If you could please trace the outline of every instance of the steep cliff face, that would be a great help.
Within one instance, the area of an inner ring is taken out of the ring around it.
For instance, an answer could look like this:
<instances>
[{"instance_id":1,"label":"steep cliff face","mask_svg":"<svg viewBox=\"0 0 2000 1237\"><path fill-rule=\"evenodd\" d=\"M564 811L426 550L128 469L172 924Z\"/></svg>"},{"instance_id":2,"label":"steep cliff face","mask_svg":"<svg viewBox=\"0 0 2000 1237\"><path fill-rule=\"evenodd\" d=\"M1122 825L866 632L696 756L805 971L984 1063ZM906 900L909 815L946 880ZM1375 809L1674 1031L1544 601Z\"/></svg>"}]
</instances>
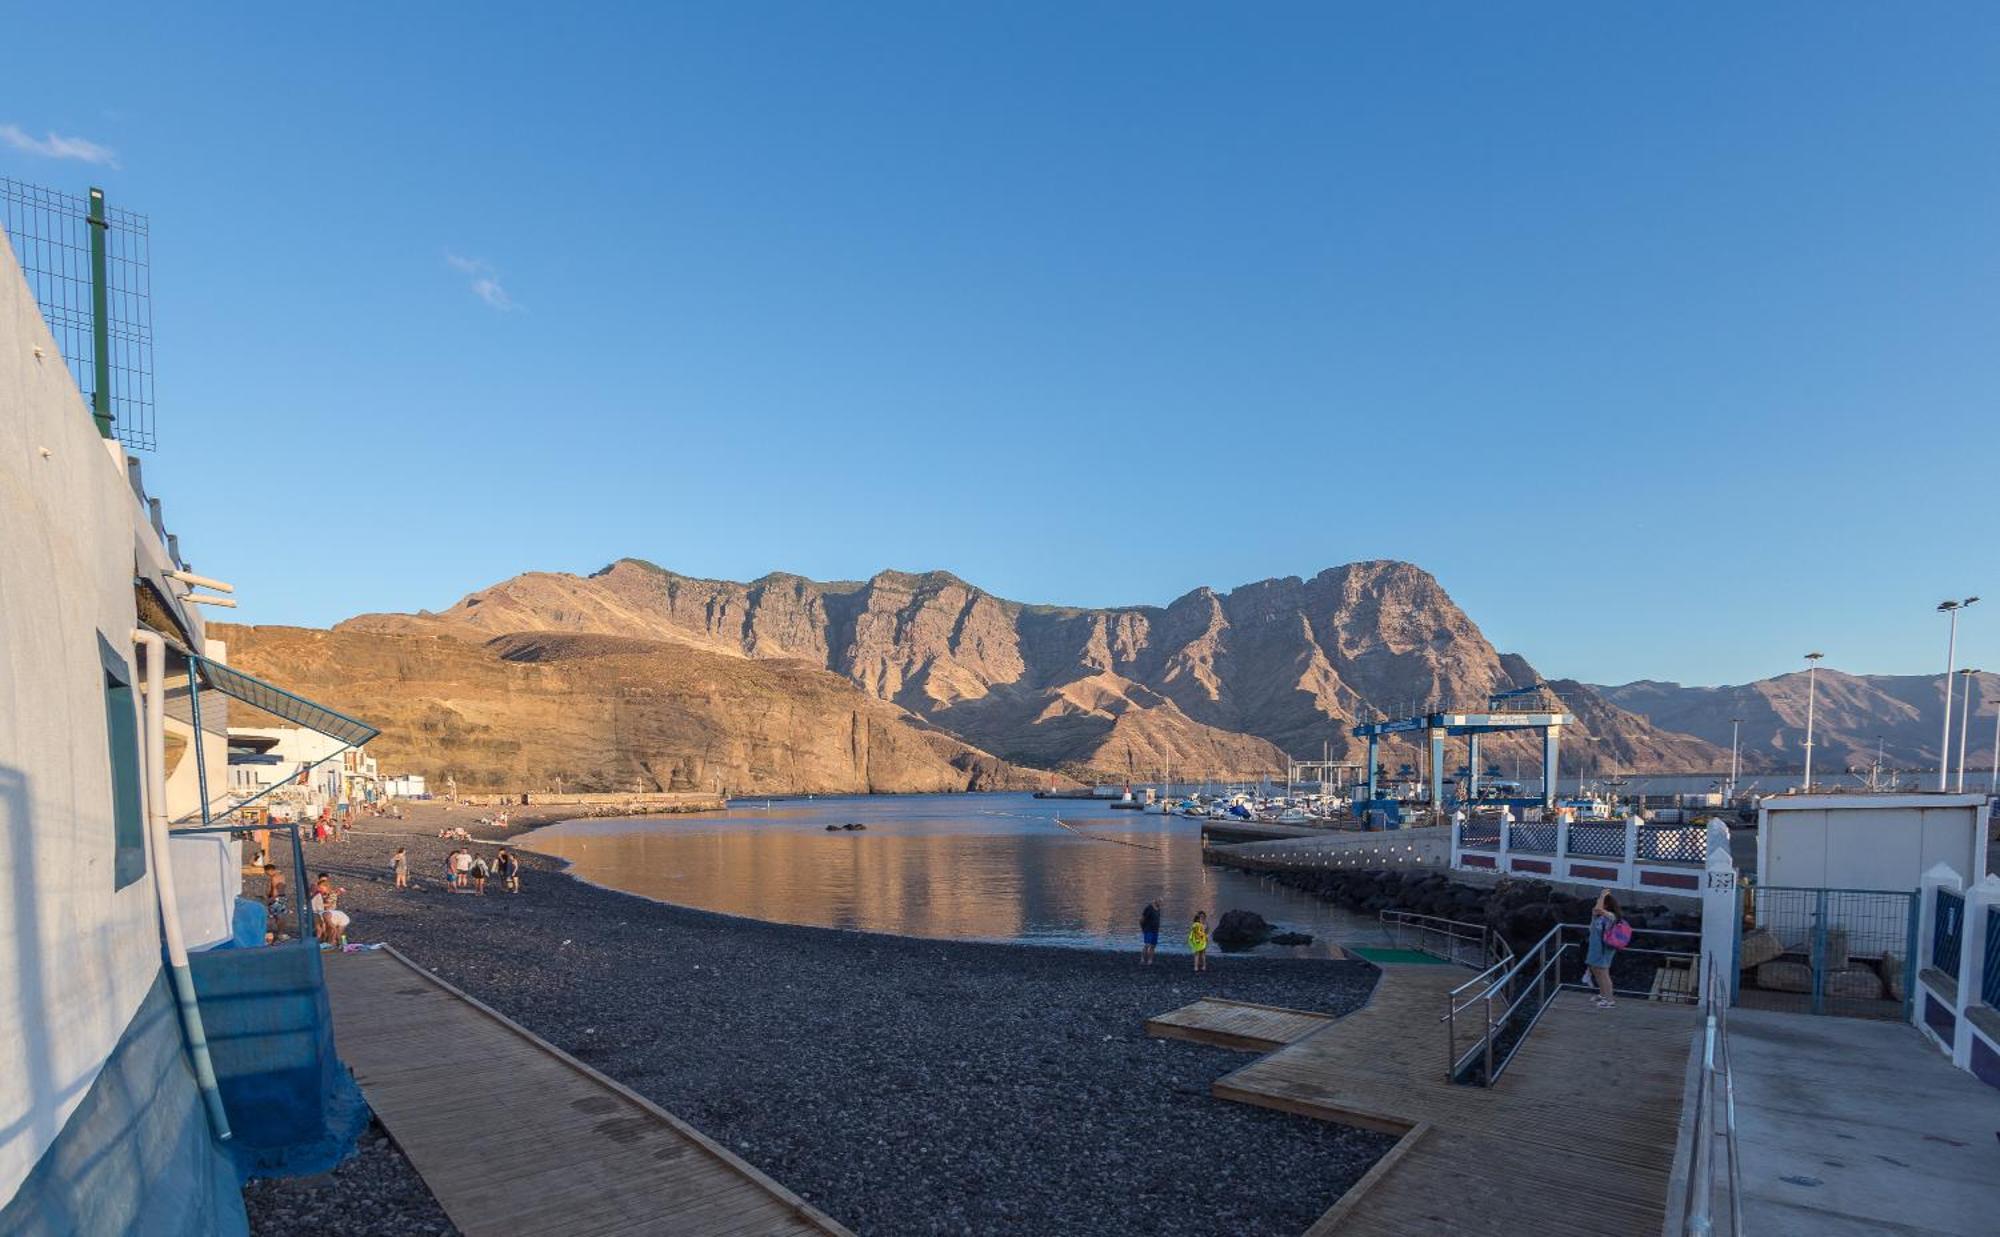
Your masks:
<instances>
[{"instance_id":1,"label":"steep cliff face","mask_svg":"<svg viewBox=\"0 0 2000 1237\"><path fill-rule=\"evenodd\" d=\"M792 659L752 660L653 640L571 632L515 633L482 641L454 636L217 625L234 664L253 674L267 674L328 705L365 718L384 732L370 747L391 770L454 776L463 790L543 788L559 780L570 790L714 790L736 793L936 791L1040 787L1049 779L1010 766L820 668Z\"/></svg>"},{"instance_id":2,"label":"steep cliff face","mask_svg":"<svg viewBox=\"0 0 2000 1237\"><path fill-rule=\"evenodd\" d=\"M1856 675L1823 667L1817 674L1814 705L1815 773L1867 767L1875 760L1878 738L1885 763L1893 767L1936 768L1943 723L1943 676ZM1648 680L1595 689L1604 697L1664 727L1698 736L1727 750L1733 718L1741 719L1741 744L1746 769L1797 768L1802 764L1808 693L1807 673L1796 672L1741 685L1698 687ZM1974 674L1968 764L1983 771L1992 751L1995 701L2000 699L2000 674ZM1953 757L1956 762L1965 679L1954 681Z\"/></svg>"},{"instance_id":3,"label":"steep cliff face","mask_svg":"<svg viewBox=\"0 0 2000 1237\"><path fill-rule=\"evenodd\" d=\"M1535 682L1534 667L1495 648L1430 575L1407 563L1375 561L1246 585L1226 593L1200 588L1167 605L1092 609L1031 606L994 597L947 573L883 572L864 582L821 583L777 574L746 584L689 578L631 558L588 577L531 572L471 595L440 614L362 616L339 625L341 631L400 634L454 632L487 637L529 631L637 637L745 659L799 658L843 676L871 697L894 704L1006 759L1147 775L1167 764L1187 772L1251 773L1283 767L1284 753L1352 755L1359 750L1346 731L1356 717L1404 713L1427 702L1476 704L1491 692ZM1699 741L1666 734L1573 683L1585 731L1603 737L1602 758L1625 766L1711 767L1717 755ZM1496 738L1487 748L1495 757L1532 753L1527 741Z\"/></svg>"}]
</instances>

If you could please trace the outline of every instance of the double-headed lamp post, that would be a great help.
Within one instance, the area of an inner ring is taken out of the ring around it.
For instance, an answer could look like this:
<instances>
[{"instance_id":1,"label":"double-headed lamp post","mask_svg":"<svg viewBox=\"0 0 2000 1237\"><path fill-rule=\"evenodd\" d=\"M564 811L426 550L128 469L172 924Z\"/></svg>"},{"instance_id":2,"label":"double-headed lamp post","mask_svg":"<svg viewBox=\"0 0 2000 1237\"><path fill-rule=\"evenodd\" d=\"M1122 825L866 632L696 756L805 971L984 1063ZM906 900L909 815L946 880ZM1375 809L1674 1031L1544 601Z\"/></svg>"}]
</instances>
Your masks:
<instances>
[{"instance_id":1,"label":"double-headed lamp post","mask_svg":"<svg viewBox=\"0 0 2000 1237\"><path fill-rule=\"evenodd\" d=\"M1960 611L1978 602L1977 595L1960 600L1946 600L1939 603L1935 609L1949 615L1948 651L1945 678L1945 703L1940 753L1940 766L1937 789L1941 792L1948 789L1948 776L1950 768L1950 745L1952 689L1952 677L1954 670L1956 625Z\"/></svg>"},{"instance_id":2,"label":"double-headed lamp post","mask_svg":"<svg viewBox=\"0 0 2000 1237\"><path fill-rule=\"evenodd\" d=\"M1812 769L1813 737L1817 662L1825 656L1822 652L1814 651L1804 655L1808 663L1808 708L1804 746L1804 790L1810 792L1812 788Z\"/></svg>"},{"instance_id":3,"label":"double-headed lamp post","mask_svg":"<svg viewBox=\"0 0 2000 1237\"><path fill-rule=\"evenodd\" d=\"M1962 680L1961 689L1962 698L1959 743L1958 767L1955 779L1954 791L1961 794L1964 790L1966 756L1971 700L1975 684L1975 678L1981 671L1969 667L1958 672Z\"/></svg>"}]
</instances>

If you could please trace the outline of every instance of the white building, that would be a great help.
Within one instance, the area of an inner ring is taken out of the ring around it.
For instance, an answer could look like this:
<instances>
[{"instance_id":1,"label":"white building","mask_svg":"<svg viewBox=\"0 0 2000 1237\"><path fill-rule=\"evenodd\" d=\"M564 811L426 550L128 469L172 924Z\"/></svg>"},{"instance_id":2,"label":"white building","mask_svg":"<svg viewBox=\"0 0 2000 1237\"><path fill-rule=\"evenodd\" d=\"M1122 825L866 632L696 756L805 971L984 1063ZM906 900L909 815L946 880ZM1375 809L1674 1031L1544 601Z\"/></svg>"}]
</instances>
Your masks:
<instances>
[{"instance_id":1,"label":"white building","mask_svg":"<svg viewBox=\"0 0 2000 1237\"><path fill-rule=\"evenodd\" d=\"M425 776L420 774L403 774L385 778L383 782L384 793L391 797L400 798L422 798L428 795Z\"/></svg>"},{"instance_id":2,"label":"white building","mask_svg":"<svg viewBox=\"0 0 2000 1237\"><path fill-rule=\"evenodd\" d=\"M261 795L263 802L274 808L287 805L312 811L344 803L357 804L379 800L386 794L375 758L363 748L348 747L339 739L300 727L272 726L229 728L229 788L236 804Z\"/></svg>"}]
</instances>

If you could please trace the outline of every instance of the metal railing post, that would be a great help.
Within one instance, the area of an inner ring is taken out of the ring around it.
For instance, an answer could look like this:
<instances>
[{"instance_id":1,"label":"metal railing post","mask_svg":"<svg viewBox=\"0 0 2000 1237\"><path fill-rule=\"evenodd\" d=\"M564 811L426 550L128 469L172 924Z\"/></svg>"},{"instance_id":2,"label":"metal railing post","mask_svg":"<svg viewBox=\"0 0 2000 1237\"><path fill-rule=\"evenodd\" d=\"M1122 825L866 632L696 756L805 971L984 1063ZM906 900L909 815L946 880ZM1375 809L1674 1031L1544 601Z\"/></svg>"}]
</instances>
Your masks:
<instances>
[{"instance_id":1,"label":"metal railing post","mask_svg":"<svg viewBox=\"0 0 2000 1237\"><path fill-rule=\"evenodd\" d=\"M192 727L192 752L195 763L199 796L201 803L201 818L204 826L212 823L210 807L203 740L203 727L197 669L195 661L190 659L188 663L188 678Z\"/></svg>"},{"instance_id":2,"label":"metal railing post","mask_svg":"<svg viewBox=\"0 0 2000 1237\"><path fill-rule=\"evenodd\" d=\"M1446 1078L1447 1083L1455 1082L1454 1071L1457 1060L1455 1022L1456 1004L1453 996L1447 992L1445 997L1447 1008L1447 1037Z\"/></svg>"},{"instance_id":3,"label":"metal railing post","mask_svg":"<svg viewBox=\"0 0 2000 1237\"><path fill-rule=\"evenodd\" d=\"M109 372L108 281L106 234L108 230L103 190L92 186L88 196L88 229L90 237L93 361L92 414L101 436L107 439L114 438Z\"/></svg>"},{"instance_id":4,"label":"metal railing post","mask_svg":"<svg viewBox=\"0 0 2000 1237\"><path fill-rule=\"evenodd\" d=\"M1491 988L1484 997L1485 1022L1486 1027L1484 1051L1485 1085L1492 1086L1493 1080L1495 1028L1493 1021Z\"/></svg>"}]
</instances>

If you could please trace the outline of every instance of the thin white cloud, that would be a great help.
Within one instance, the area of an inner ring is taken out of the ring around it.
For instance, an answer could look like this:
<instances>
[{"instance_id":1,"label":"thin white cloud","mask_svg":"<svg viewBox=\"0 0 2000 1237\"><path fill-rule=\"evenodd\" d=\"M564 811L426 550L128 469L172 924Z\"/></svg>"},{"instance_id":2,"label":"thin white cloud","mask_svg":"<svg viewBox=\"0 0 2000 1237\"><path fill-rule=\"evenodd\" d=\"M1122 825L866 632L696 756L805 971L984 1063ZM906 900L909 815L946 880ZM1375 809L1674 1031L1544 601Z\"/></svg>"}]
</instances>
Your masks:
<instances>
[{"instance_id":1,"label":"thin white cloud","mask_svg":"<svg viewBox=\"0 0 2000 1237\"><path fill-rule=\"evenodd\" d=\"M0 143L19 151L47 158L74 160L116 169L119 165L114 150L80 137L68 137L49 132L39 140L17 125L9 123L0 125Z\"/></svg>"},{"instance_id":2,"label":"thin white cloud","mask_svg":"<svg viewBox=\"0 0 2000 1237\"><path fill-rule=\"evenodd\" d=\"M469 284L470 290L489 307L502 311L510 311L520 308L505 289L492 265L484 259L466 258L447 252L445 261L454 269L470 277Z\"/></svg>"}]
</instances>

